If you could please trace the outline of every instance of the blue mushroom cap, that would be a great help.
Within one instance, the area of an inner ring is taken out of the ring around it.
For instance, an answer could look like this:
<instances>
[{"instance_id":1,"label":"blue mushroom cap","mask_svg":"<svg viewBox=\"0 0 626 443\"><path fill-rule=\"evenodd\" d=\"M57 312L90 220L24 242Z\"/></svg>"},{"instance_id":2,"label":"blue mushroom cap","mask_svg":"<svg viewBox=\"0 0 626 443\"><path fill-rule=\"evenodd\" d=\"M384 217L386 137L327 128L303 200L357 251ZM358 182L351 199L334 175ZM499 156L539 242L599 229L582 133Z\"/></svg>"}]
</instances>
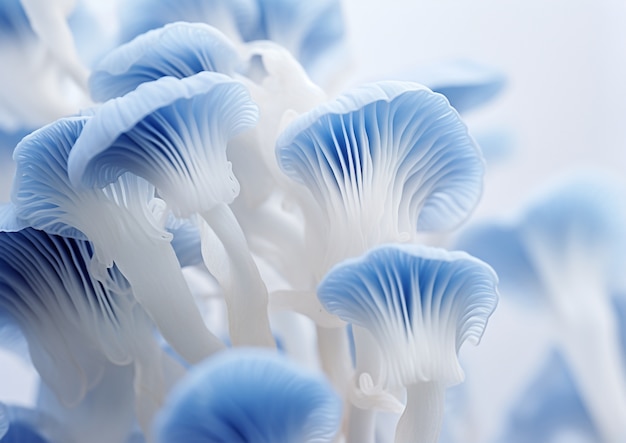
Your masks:
<instances>
[{"instance_id":1,"label":"blue mushroom cap","mask_svg":"<svg viewBox=\"0 0 626 443\"><path fill-rule=\"evenodd\" d=\"M179 217L209 209L218 203L230 203L238 195L239 185L232 173L230 162L226 158L227 143L230 138L254 126L258 116L258 109L244 85L222 74L211 72L202 72L186 78L163 77L155 81L141 84L137 89L123 96L106 102L86 124L69 155L68 172L71 182L79 188L104 187L125 173L130 172L147 180L156 186L162 197Z\"/></svg>"},{"instance_id":2,"label":"blue mushroom cap","mask_svg":"<svg viewBox=\"0 0 626 443\"><path fill-rule=\"evenodd\" d=\"M167 443L211 442L248 443L296 443L331 442L338 429L341 418L341 401L328 382L319 375L310 373L282 356L271 352L255 349L239 348L218 354L191 369L190 373L176 387L156 421L155 432L158 442Z\"/></svg>"},{"instance_id":3,"label":"blue mushroom cap","mask_svg":"<svg viewBox=\"0 0 626 443\"><path fill-rule=\"evenodd\" d=\"M392 387L404 386L421 381L437 381L451 385L461 382L463 375L456 356L460 347L467 339L477 344L497 303L497 275L488 265L462 252L450 252L440 249L409 245L383 245L370 251L362 257L346 260L330 270L318 287L317 294L324 308L346 321L369 331L379 346L387 371L388 385Z\"/></svg>"},{"instance_id":4,"label":"blue mushroom cap","mask_svg":"<svg viewBox=\"0 0 626 443\"><path fill-rule=\"evenodd\" d=\"M121 96L133 90L140 84L167 76L183 78L205 71L218 72L229 75L233 74L239 62L238 54L233 44L218 30L206 24L198 23L176 22L148 32L115 49L96 65L89 80L89 85L92 96L95 100L102 101Z\"/></svg>"},{"instance_id":5,"label":"blue mushroom cap","mask_svg":"<svg viewBox=\"0 0 626 443\"><path fill-rule=\"evenodd\" d=\"M331 214L333 222L348 218L347 226L353 226L357 220L369 220L384 232L442 231L454 228L468 217L481 196L484 167L481 153L458 114L443 96L415 83L388 81L367 85L304 114L287 127L277 141L276 152L280 167L289 177L305 185L327 212L345 211L345 214Z\"/></svg>"}]
</instances>

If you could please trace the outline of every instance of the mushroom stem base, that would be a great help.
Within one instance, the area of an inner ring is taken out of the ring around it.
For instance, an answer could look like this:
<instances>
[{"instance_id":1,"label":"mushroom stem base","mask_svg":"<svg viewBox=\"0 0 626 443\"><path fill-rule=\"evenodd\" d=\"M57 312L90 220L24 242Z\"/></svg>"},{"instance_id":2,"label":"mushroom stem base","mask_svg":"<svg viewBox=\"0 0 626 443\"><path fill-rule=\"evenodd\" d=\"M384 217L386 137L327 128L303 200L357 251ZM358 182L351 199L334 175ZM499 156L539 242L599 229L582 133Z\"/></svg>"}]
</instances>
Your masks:
<instances>
[{"instance_id":1,"label":"mushroom stem base","mask_svg":"<svg viewBox=\"0 0 626 443\"><path fill-rule=\"evenodd\" d=\"M439 436L443 419L445 395L445 388L444 384L437 382L424 382L416 384L407 387L407 405L398 423L396 430L395 443L437 443Z\"/></svg>"}]
</instances>

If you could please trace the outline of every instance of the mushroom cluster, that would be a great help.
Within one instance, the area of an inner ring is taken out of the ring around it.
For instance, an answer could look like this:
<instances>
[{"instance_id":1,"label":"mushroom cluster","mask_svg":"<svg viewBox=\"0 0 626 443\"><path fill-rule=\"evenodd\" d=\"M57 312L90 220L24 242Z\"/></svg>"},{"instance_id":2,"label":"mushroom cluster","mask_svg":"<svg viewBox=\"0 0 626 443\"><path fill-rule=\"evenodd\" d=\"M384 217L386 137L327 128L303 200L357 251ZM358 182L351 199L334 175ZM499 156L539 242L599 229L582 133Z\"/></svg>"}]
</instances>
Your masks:
<instances>
[{"instance_id":1,"label":"mushroom cluster","mask_svg":"<svg viewBox=\"0 0 626 443\"><path fill-rule=\"evenodd\" d=\"M15 45L44 47L80 102L70 113L60 106L44 123L23 121L36 126L13 147L15 170L9 201L0 208L0 328L12 324L27 345L27 356L42 380L37 405L27 413L0 403L0 441L100 442L359 443L435 443L443 423L446 389L464 380L458 353L466 340L478 344L498 301L497 276L488 264L463 252L425 244L428 233L449 233L467 221L481 197L485 162L480 148L452 102L477 104L492 97L503 84L499 76L442 77L439 86L450 98L414 81L373 81L336 95L331 85L346 45L340 2L327 0L310 4L285 0L129 1L120 6L119 41L89 70L78 61L66 17L74 2L7 1L0 8L0 23L11 23Z\"/></svg>"}]
</instances>

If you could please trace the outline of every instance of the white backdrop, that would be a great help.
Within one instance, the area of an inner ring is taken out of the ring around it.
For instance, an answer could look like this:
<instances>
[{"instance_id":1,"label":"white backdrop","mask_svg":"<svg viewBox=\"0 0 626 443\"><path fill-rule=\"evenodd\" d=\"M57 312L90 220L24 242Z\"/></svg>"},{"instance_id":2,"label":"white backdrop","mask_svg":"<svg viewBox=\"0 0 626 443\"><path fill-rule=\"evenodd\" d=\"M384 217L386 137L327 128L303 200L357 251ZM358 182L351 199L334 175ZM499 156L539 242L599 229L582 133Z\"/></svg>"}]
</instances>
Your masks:
<instances>
[{"instance_id":1,"label":"white backdrop","mask_svg":"<svg viewBox=\"0 0 626 443\"><path fill-rule=\"evenodd\" d=\"M543 1L521 0L344 0L354 67L351 83L384 77L421 65L453 58L473 59L500 69L508 76L508 86L495 102L467 116L470 130L478 132L492 127L501 128L511 133L514 150L508 158L489 164L483 199L472 220L511 214L539 187L562 173L582 167L591 167L623 177L626 168L626 2L606 0L559 0ZM482 344L476 349L463 350L471 401L476 410L476 434L467 436L469 441L487 441L501 424L509 401L521 387L520 383L543 354L551 327L540 318L521 313L504 300L492 320ZM13 379L15 383L0 383L0 401L27 401L32 394L29 383L32 379L24 368L2 361L0 365L0 380ZM0 176L0 201L6 200L10 173L5 170ZM20 378L15 373L27 374Z\"/></svg>"},{"instance_id":2,"label":"white backdrop","mask_svg":"<svg viewBox=\"0 0 626 443\"><path fill-rule=\"evenodd\" d=\"M532 189L559 173L581 167L594 167L624 175L626 168L626 1L563 0L539 1L517 0L457 0L345 0L346 17L349 23L353 52L360 77L380 77L415 66L452 58L474 59L503 70L508 78L508 87L495 102L467 118L471 129L481 130L488 125L510 129L514 137L515 154L505 162L489 165L484 197L476 216L491 215L513 210Z\"/></svg>"}]
</instances>

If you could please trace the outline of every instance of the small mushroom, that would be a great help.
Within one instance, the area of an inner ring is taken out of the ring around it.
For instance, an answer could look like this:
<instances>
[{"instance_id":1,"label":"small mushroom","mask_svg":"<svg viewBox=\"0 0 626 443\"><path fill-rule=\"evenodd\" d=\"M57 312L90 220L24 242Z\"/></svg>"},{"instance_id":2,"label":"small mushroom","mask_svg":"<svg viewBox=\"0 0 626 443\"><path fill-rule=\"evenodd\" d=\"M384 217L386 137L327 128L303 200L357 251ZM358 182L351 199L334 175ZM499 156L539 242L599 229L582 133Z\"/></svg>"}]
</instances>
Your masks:
<instances>
[{"instance_id":1,"label":"small mushroom","mask_svg":"<svg viewBox=\"0 0 626 443\"><path fill-rule=\"evenodd\" d=\"M325 309L352 324L355 342L357 374L370 374L377 384L388 390L407 388L407 402L396 431L396 443L437 442L442 421L445 389L462 381L464 376L458 360L458 351L465 341L478 343L497 302L497 278L495 272L483 262L464 253L410 245L386 245L375 248L361 257L346 260L332 268L318 287L318 296Z\"/></svg>"}]
</instances>

